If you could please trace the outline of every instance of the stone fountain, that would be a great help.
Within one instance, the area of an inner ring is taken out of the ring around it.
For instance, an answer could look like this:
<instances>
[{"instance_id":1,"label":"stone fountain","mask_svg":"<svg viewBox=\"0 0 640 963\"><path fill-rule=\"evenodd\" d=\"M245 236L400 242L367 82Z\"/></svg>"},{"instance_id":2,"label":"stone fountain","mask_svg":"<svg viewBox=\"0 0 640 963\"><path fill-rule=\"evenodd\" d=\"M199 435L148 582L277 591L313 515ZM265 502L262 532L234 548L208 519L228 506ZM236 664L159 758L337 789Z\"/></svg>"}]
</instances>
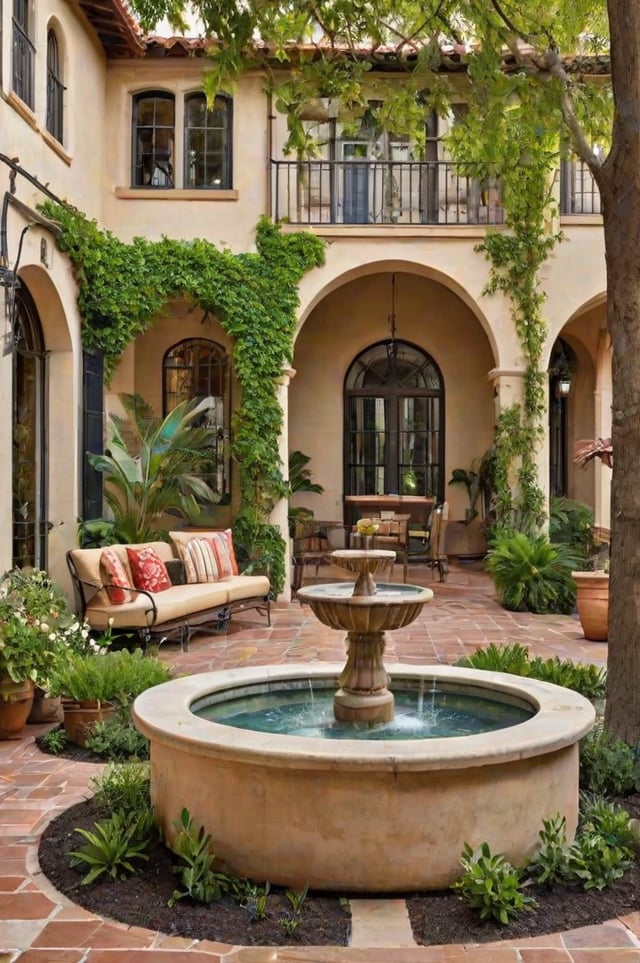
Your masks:
<instances>
[{"instance_id":1,"label":"stone fountain","mask_svg":"<svg viewBox=\"0 0 640 963\"><path fill-rule=\"evenodd\" d=\"M387 570L396 557L394 551L347 549L334 551L330 558L337 565L358 575L354 586L343 583L309 586L298 590L297 599L309 605L315 616L324 624L336 629L347 630L347 662L339 678L339 688L334 697L334 714L337 721L376 724L390 721L394 714L394 698L388 687L388 675L384 665L385 632L407 626L418 617L424 605L433 598L433 591L418 586L386 584L377 588L374 578L381 571Z\"/></svg>"},{"instance_id":2,"label":"stone fountain","mask_svg":"<svg viewBox=\"0 0 640 963\"><path fill-rule=\"evenodd\" d=\"M567 839L573 838L578 816L578 741L594 725L593 705L575 692L532 679L453 666L393 664L393 684L400 704L401 692L440 691L449 701L478 696L501 706L523 708L525 721L471 734L439 733L433 738L387 738L385 732L395 707L383 661L386 632L412 623L433 594L417 586L374 582L392 553L342 550L333 554L333 561L357 575L355 585L346 582L302 588L298 594L324 624L347 632L347 662L254 666L182 677L149 689L136 699L133 710L135 724L150 741L152 804L165 839L173 840L182 808L209 834L219 867L241 876L297 888L389 893L447 887L460 873L459 857L466 842L475 847L484 842L519 866L537 849L542 820L559 813L567 819ZM283 732L235 724L235 706L247 701L279 705L291 697L315 701L325 691L334 692L333 713L333 725L347 729L347 737L336 742L328 726L328 739L300 734L299 722Z\"/></svg>"}]
</instances>

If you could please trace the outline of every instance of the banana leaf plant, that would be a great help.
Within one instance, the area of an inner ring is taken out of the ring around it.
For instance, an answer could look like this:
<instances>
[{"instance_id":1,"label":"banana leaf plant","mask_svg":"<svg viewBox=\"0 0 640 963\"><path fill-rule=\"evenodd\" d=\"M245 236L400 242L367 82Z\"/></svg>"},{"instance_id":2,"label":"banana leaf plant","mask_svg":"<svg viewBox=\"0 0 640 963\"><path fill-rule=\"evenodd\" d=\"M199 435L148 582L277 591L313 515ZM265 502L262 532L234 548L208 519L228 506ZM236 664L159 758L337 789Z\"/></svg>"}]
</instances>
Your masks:
<instances>
[{"instance_id":1,"label":"banana leaf plant","mask_svg":"<svg viewBox=\"0 0 640 963\"><path fill-rule=\"evenodd\" d=\"M216 428L202 424L204 414L208 408L208 401L181 403L163 419L158 418L140 395L122 393L120 400L126 413L125 417L112 414L110 418L110 440L105 454L88 454L92 468L104 474L105 484L104 498L113 516L111 540L133 543L151 540L162 535L158 530L158 522L164 513L169 512L185 519L197 511L199 505L217 503L220 497L201 476L214 470ZM85 523L85 528L90 528L91 523Z\"/></svg>"}]
</instances>

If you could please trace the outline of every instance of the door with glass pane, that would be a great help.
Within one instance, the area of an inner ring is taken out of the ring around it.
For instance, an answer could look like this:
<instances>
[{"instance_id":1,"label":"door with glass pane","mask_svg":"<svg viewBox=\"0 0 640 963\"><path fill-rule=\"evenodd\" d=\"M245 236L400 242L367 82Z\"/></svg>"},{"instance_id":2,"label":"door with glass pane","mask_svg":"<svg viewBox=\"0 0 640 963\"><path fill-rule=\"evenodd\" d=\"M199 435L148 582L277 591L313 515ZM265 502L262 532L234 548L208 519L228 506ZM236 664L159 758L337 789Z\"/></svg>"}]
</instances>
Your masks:
<instances>
[{"instance_id":1,"label":"door with glass pane","mask_svg":"<svg viewBox=\"0 0 640 963\"><path fill-rule=\"evenodd\" d=\"M343 172L343 222L353 224L364 224L369 222L369 164L367 160L368 144L360 142L343 142L342 147L344 163Z\"/></svg>"},{"instance_id":2,"label":"door with glass pane","mask_svg":"<svg viewBox=\"0 0 640 963\"><path fill-rule=\"evenodd\" d=\"M45 430L45 368L46 360L42 330L35 305L23 286L18 295L18 310L15 331L15 350L13 357L12 477L13 518L12 563L15 567L46 568L46 538L48 530L46 507L45 466L46 439Z\"/></svg>"},{"instance_id":3,"label":"door with glass pane","mask_svg":"<svg viewBox=\"0 0 640 963\"><path fill-rule=\"evenodd\" d=\"M345 473L344 486L346 495L400 494L432 497L442 501L443 493L442 471L444 446L443 405L443 391L441 375L433 360L423 351L404 342L392 341L370 347L356 358L349 369L345 383Z\"/></svg>"}]
</instances>

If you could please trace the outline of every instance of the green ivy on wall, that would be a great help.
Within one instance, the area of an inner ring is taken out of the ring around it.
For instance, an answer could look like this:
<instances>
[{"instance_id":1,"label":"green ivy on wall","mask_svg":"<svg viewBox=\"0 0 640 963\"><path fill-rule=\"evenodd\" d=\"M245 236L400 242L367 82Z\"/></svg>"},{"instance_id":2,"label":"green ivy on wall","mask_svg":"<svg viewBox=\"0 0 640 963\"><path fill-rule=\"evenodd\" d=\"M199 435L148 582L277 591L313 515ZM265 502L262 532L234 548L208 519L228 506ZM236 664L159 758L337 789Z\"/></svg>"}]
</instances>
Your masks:
<instances>
[{"instance_id":1,"label":"green ivy on wall","mask_svg":"<svg viewBox=\"0 0 640 963\"><path fill-rule=\"evenodd\" d=\"M103 353L107 379L113 372L125 348L159 319L166 304L177 297L185 297L216 317L231 338L234 371L241 387L242 399L233 416L232 455L239 467L240 507L234 521L234 538L250 568L268 570L274 594L281 592L285 583L284 556L285 544L278 528L268 523L269 514L279 499L289 495L278 448L284 419L276 393L283 366L291 363L298 304L298 285L305 272L324 263L324 241L307 232L286 235L265 217L259 222L256 233L256 253L234 254L202 239L187 241L165 238L156 242L137 237L128 245L74 209L48 202L42 211L62 227L56 243L70 257L79 287L78 303L82 321L83 347Z\"/></svg>"},{"instance_id":2,"label":"green ivy on wall","mask_svg":"<svg viewBox=\"0 0 640 963\"><path fill-rule=\"evenodd\" d=\"M499 185L507 230L490 230L476 249L485 254L492 266L484 294L504 293L510 301L512 317L526 364L522 403L502 410L496 426L497 527L540 526L544 520L545 497L538 483L537 455L544 435L543 418L546 412L546 372L541 369L542 353L547 339L547 325L542 311L546 297L540 285L540 270L562 235L551 230L550 225L557 212L554 200L554 179L558 166L560 121L550 104L546 127L541 124L540 115L526 100L532 94L523 77L504 78L503 98L488 100L484 94L485 68L481 62L469 72L472 92L476 83L478 96L462 124L454 128L450 143L455 159L473 164L473 172L482 186Z\"/></svg>"}]
</instances>

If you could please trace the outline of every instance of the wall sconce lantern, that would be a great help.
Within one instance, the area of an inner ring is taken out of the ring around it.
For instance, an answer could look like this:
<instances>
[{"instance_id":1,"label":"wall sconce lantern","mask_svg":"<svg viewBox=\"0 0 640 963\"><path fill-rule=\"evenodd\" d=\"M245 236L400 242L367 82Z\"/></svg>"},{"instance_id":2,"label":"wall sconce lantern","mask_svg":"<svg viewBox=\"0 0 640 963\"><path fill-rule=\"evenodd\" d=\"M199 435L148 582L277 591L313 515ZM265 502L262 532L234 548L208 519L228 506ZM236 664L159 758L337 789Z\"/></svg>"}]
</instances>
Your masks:
<instances>
[{"instance_id":1,"label":"wall sconce lantern","mask_svg":"<svg viewBox=\"0 0 640 963\"><path fill-rule=\"evenodd\" d=\"M557 398L566 398L570 395L572 383L573 367L573 351L559 338L556 344L556 349L553 353L549 373L552 377L551 385Z\"/></svg>"}]
</instances>

